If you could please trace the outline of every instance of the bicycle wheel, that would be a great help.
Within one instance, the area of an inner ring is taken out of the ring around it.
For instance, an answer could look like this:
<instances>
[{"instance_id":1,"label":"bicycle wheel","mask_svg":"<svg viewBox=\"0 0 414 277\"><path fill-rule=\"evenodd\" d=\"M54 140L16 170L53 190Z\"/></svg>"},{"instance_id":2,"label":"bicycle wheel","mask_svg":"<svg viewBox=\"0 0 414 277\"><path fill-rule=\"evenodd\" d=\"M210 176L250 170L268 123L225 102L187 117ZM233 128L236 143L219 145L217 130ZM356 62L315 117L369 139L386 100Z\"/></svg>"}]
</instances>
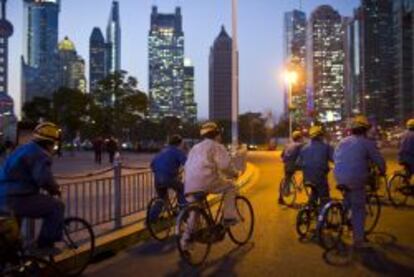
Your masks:
<instances>
[{"instance_id":1,"label":"bicycle wheel","mask_svg":"<svg viewBox=\"0 0 414 277\"><path fill-rule=\"evenodd\" d=\"M300 209L297 215L296 220L296 231L301 239L305 238L307 235L310 229L311 223L311 213L308 207L303 207L305 208Z\"/></svg>"},{"instance_id":2,"label":"bicycle wheel","mask_svg":"<svg viewBox=\"0 0 414 277\"><path fill-rule=\"evenodd\" d=\"M319 241L322 247L326 249L332 249L337 246L341 238L342 233L343 229L344 219L343 217L344 211L342 204L338 202L333 203L328 203L324 208L318 218L318 222L317 231Z\"/></svg>"},{"instance_id":3,"label":"bicycle wheel","mask_svg":"<svg viewBox=\"0 0 414 277\"><path fill-rule=\"evenodd\" d=\"M61 243L58 243L58 247L62 249L63 254L67 253L65 261L63 262L61 271L63 271L69 276L79 276L84 271L91 261L93 257L95 248L95 236L90 224L81 218L73 217L65 218L64 227L63 239ZM53 257L51 257L52 261Z\"/></svg>"},{"instance_id":4,"label":"bicycle wheel","mask_svg":"<svg viewBox=\"0 0 414 277\"><path fill-rule=\"evenodd\" d=\"M365 234L370 234L375 228L379 220L381 212L381 205L379 197L375 194L368 194L365 206L366 213L365 222Z\"/></svg>"},{"instance_id":5,"label":"bicycle wheel","mask_svg":"<svg viewBox=\"0 0 414 277\"><path fill-rule=\"evenodd\" d=\"M147 208L146 221L146 225L150 233L153 238L159 241L163 241L169 238L173 222L169 209L169 205L166 205L165 201L161 198L155 197L150 202Z\"/></svg>"},{"instance_id":6,"label":"bicycle wheel","mask_svg":"<svg viewBox=\"0 0 414 277\"><path fill-rule=\"evenodd\" d=\"M231 239L235 244L242 245L246 244L251 238L253 233L254 227L254 212L252 206L250 202L246 197L242 196L237 196L235 200L236 202L236 206L238 217L238 223L234 225L229 227L228 232Z\"/></svg>"},{"instance_id":7,"label":"bicycle wheel","mask_svg":"<svg viewBox=\"0 0 414 277\"><path fill-rule=\"evenodd\" d=\"M5 268L1 273L1 276L8 277L52 277L67 276L61 272L53 263L38 257L30 256L23 256L19 258L18 264L7 264Z\"/></svg>"},{"instance_id":8,"label":"bicycle wheel","mask_svg":"<svg viewBox=\"0 0 414 277\"><path fill-rule=\"evenodd\" d=\"M176 241L179 252L182 259L189 264L195 266L202 264L206 259L211 247L213 234L211 232L213 225L209 217L205 211L196 206L190 206L181 211L177 219L176 232Z\"/></svg>"},{"instance_id":9,"label":"bicycle wheel","mask_svg":"<svg viewBox=\"0 0 414 277\"><path fill-rule=\"evenodd\" d=\"M285 181L285 178L283 178L280 184L280 189L279 193L280 193L282 198L284 202L287 206L291 206L295 203L296 197L296 185L295 183L292 179L288 181Z\"/></svg>"},{"instance_id":10,"label":"bicycle wheel","mask_svg":"<svg viewBox=\"0 0 414 277\"><path fill-rule=\"evenodd\" d=\"M409 181L407 177L401 174L394 174L390 179L387 188L389 198L391 202L394 206L398 206L405 205L407 201L408 197L408 195L404 193L404 188L410 186Z\"/></svg>"}]
</instances>

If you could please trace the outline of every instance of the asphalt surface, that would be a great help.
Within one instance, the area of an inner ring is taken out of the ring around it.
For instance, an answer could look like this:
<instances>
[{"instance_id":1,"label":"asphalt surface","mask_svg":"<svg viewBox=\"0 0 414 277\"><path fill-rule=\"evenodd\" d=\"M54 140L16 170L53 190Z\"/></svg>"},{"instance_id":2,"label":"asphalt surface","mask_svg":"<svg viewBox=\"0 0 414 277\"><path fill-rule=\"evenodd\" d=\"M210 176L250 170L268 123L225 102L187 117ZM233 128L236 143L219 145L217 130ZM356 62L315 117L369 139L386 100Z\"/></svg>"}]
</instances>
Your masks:
<instances>
[{"instance_id":1,"label":"asphalt surface","mask_svg":"<svg viewBox=\"0 0 414 277\"><path fill-rule=\"evenodd\" d=\"M255 164L260 170L257 181L246 194L253 204L256 219L254 235L250 243L241 247L235 246L228 237L222 242L214 244L205 265L198 268L192 268L181 261L173 239L165 243L150 241L133 246L115 256L90 266L85 274L87 276L241 276L325 276L330 275L345 276L414 276L414 206L410 206L403 209L396 209L384 203L379 224L374 234L370 236L372 249L363 253L351 254L345 251L345 254L339 254L335 251L326 252L314 242L300 242L295 232L295 222L297 209L287 208L276 203L276 187L282 177L282 167L278 152L258 152L249 154L249 160ZM390 171L394 168L393 156L389 153L387 156L392 165ZM338 193L333 191L334 197Z\"/></svg>"}]
</instances>

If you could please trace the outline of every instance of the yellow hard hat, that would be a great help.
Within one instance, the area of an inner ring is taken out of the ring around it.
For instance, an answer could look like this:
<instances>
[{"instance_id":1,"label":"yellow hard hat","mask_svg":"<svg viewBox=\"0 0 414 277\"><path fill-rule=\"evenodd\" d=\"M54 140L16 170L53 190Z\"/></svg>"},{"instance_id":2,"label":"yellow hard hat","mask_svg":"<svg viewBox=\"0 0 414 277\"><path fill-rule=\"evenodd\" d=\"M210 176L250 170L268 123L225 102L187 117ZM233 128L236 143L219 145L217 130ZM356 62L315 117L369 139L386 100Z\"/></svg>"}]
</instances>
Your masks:
<instances>
[{"instance_id":1,"label":"yellow hard hat","mask_svg":"<svg viewBox=\"0 0 414 277\"><path fill-rule=\"evenodd\" d=\"M59 135L60 131L58 127L54 123L48 122L43 122L45 123L41 123L34 129L33 133L33 137L37 140L44 140L52 142L57 142L59 139Z\"/></svg>"},{"instance_id":2,"label":"yellow hard hat","mask_svg":"<svg viewBox=\"0 0 414 277\"><path fill-rule=\"evenodd\" d=\"M200 135L203 136L206 134L214 131L219 132L219 126L214 122L207 122L203 124L200 130Z\"/></svg>"},{"instance_id":3,"label":"yellow hard hat","mask_svg":"<svg viewBox=\"0 0 414 277\"><path fill-rule=\"evenodd\" d=\"M367 128L367 130L371 126L367 118L363 115L356 115L352 120L351 127L352 129L361 128Z\"/></svg>"},{"instance_id":4,"label":"yellow hard hat","mask_svg":"<svg viewBox=\"0 0 414 277\"><path fill-rule=\"evenodd\" d=\"M410 119L406 122L406 126L409 130L410 129L414 128L414 118Z\"/></svg>"},{"instance_id":5,"label":"yellow hard hat","mask_svg":"<svg viewBox=\"0 0 414 277\"><path fill-rule=\"evenodd\" d=\"M296 131L292 132L292 137L294 140L299 139L303 136L302 135L301 131Z\"/></svg>"},{"instance_id":6,"label":"yellow hard hat","mask_svg":"<svg viewBox=\"0 0 414 277\"><path fill-rule=\"evenodd\" d=\"M310 138L313 138L323 135L323 131L322 126L321 126L315 125L317 126L312 126L309 131L309 134Z\"/></svg>"}]
</instances>

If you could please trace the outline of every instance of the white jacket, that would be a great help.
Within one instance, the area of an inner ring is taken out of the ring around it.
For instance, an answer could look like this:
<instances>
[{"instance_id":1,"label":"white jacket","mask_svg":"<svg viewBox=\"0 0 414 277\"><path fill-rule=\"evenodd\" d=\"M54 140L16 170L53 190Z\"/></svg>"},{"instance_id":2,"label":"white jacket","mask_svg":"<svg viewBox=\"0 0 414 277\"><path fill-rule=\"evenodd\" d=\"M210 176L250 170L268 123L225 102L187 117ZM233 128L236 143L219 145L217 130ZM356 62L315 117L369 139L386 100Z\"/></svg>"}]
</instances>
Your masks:
<instances>
[{"instance_id":1,"label":"white jacket","mask_svg":"<svg viewBox=\"0 0 414 277\"><path fill-rule=\"evenodd\" d=\"M211 191L226 182L226 177L229 178L237 177L238 172L234 167L231 158L224 145L210 139L205 139L193 147L189 153L185 166L185 175L184 179L185 187L185 193L200 191Z\"/></svg>"}]
</instances>

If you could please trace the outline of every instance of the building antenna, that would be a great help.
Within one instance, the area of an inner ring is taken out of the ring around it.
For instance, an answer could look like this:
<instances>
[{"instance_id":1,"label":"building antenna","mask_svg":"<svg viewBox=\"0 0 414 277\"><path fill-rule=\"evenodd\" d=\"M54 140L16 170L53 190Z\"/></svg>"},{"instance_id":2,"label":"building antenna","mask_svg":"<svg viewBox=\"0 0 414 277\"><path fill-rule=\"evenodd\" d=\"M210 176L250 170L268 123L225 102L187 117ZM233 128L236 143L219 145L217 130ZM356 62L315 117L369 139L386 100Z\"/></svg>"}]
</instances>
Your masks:
<instances>
[{"instance_id":1,"label":"building antenna","mask_svg":"<svg viewBox=\"0 0 414 277\"><path fill-rule=\"evenodd\" d=\"M302 10L302 0L299 0L299 10Z\"/></svg>"}]
</instances>

